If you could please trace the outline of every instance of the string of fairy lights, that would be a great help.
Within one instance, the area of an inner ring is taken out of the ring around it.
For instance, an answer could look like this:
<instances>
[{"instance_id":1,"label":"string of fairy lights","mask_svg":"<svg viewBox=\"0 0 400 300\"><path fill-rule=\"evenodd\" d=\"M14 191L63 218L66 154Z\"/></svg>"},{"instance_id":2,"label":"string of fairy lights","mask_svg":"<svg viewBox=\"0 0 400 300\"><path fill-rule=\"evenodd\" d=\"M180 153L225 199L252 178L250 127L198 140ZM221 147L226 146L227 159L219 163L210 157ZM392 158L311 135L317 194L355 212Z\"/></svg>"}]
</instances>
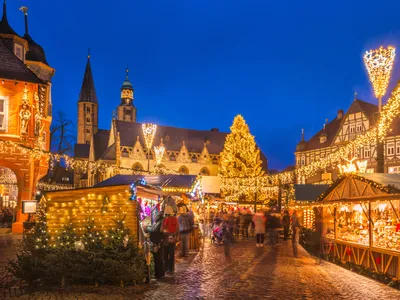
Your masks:
<instances>
[{"instance_id":1,"label":"string of fairy lights","mask_svg":"<svg viewBox=\"0 0 400 300\"><path fill-rule=\"evenodd\" d=\"M393 91L387 103L383 108L377 125L355 139L342 146L338 146L336 151L307 165L298 167L292 171L260 176L258 183L260 187L268 187L281 184L287 184L294 183L296 177L300 176L308 178L316 174L318 171L325 170L329 167L335 166L350 155L358 152L360 147L375 143L377 134L382 141L390 131L394 118L398 116L400 112L400 84L397 84ZM78 168L87 172L98 172L102 173L117 174L123 172L133 174L139 174L144 173L134 169L98 161L91 161L74 158L64 154L62 155L50 153L39 148L31 148L19 143L11 141L0 140L0 153L14 154L19 153L30 156L31 158L38 159L46 158L47 160L56 161L64 160L67 168ZM380 49L368 51L364 57L365 64L376 96L381 97L385 94L389 83L395 55L395 47L390 47L386 48L380 47ZM147 149L151 149L152 147L157 127L155 124L143 124L143 132ZM155 158L158 166L160 164L165 151L165 146L161 145L154 148ZM234 178L224 183L227 185L246 185L246 180L252 180L247 178ZM169 173L178 173L171 170L163 170ZM147 174L151 172L144 172Z\"/></svg>"}]
</instances>

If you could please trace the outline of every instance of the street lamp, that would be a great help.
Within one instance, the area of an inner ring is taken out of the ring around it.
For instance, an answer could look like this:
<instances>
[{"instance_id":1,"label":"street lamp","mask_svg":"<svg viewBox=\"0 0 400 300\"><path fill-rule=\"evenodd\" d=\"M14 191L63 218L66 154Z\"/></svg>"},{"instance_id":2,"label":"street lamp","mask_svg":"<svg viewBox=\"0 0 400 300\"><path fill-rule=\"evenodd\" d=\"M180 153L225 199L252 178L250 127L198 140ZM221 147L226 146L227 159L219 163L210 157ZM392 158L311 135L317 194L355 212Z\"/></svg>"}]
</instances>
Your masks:
<instances>
[{"instance_id":1,"label":"street lamp","mask_svg":"<svg viewBox=\"0 0 400 300\"><path fill-rule=\"evenodd\" d=\"M150 151L154 140L155 132L156 134L157 125L155 124L149 123L145 123L143 124L142 125L142 129L146 145L147 149L148 167L148 172L150 172L149 168L150 164Z\"/></svg>"},{"instance_id":2,"label":"street lamp","mask_svg":"<svg viewBox=\"0 0 400 300\"><path fill-rule=\"evenodd\" d=\"M364 56L364 62L371 82L374 90L375 95L378 100L378 113L380 117L380 115L382 108L382 98L386 93L388 85L390 81L395 55L395 48L391 46L385 48L381 46L380 48L373 50L367 51ZM377 173L384 173L384 146L382 141L380 140L379 135L378 120L376 120L377 132L376 144L377 150Z\"/></svg>"}]
</instances>

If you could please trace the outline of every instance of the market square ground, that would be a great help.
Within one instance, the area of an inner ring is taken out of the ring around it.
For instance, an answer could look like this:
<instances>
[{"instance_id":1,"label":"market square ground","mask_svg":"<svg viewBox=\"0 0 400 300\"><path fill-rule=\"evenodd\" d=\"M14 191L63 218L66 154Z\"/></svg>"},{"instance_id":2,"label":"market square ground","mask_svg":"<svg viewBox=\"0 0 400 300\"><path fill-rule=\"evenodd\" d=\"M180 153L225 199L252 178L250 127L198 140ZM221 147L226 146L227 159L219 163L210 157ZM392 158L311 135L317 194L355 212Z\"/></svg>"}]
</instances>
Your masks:
<instances>
[{"instance_id":1,"label":"market square ground","mask_svg":"<svg viewBox=\"0 0 400 300\"><path fill-rule=\"evenodd\" d=\"M253 241L237 242L231 249L231 258L224 257L224 247L207 244L197 253L193 253L188 259L178 260L176 275L167 277L149 285L123 288L113 287L87 288L74 288L73 292L38 292L31 294L21 294L17 292L17 297L8 294L5 299L135 299L281 299L400 299L400 292L375 281L354 273L332 264L325 262L320 265L318 260L301 249L301 259L293 258L290 243L282 242L279 246L272 247L256 248ZM0 298L5 294L1 291Z\"/></svg>"}]
</instances>

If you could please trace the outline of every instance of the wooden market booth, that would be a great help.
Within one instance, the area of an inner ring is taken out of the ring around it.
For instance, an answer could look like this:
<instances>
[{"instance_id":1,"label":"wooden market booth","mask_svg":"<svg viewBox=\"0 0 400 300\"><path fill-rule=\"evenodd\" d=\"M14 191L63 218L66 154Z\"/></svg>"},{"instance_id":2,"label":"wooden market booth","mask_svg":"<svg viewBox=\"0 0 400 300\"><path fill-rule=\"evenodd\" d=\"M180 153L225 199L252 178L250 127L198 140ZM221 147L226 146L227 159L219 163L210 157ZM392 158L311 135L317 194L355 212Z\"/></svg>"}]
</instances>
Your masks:
<instances>
[{"instance_id":1,"label":"wooden market booth","mask_svg":"<svg viewBox=\"0 0 400 300\"><path fill-rule=\"evenodd\" d=\"M115 219L120 219L124 218L125 226L130 229L132 235L135 241L138 242L139 221L138 214L138 201L132 201L132 191L131 184L125 184L123 185L107 186L76 189L50 192L46 192L41 201L45 201L46 205L46 214L48 231L52 241L56 240L58 235L63 231L65 225L72 224L78 236L83 233L89 218L94 222L94 226L104 233L115 227ZM136 197L140 197L148 199L152 201L158 201L161 191L153 187L139 185L136 188Z\"/></svg>"},{"instance_id":2,"label":"wooden market booth","mask_svg":"<svg viewBox=\"0 0 400 300\"><path fill-rule=\"evenodd\" d=\"M88 217L94 221L96 228L104 233L115 226L115 219L120 219L124 217L125 226L129 228L136 242L142 241L139 227L141 222L152 223L154 216L153 212L160 210L163 196L172 196L188 202L190 198L185 196L188 192L194 198L202 195L199 189L201 185L196 176L186 175L116 175L92 187L69 190L46 192L42 199L46 204L46 212L48 229L52 240L56 240L58 235L63 231L64 225L72 224L78 236L84 232ZM197 249L197 238L193 236L190 248Z\"/></svg>"},{"instance_id":3,"label":"wooden market booth","mask_svg":"<svg viewBox=\"0 0 400 300\"><path fill-rule=\"evenodd\" d=\"M314 208L316 215L316 229L321 235L321 250L323 254L334 256L344 262L348 262L368 268L395 278L400 278L400 174L376 174L362 174L358 175L352 174L344 175L337 180L326 192L321 195L317 201L308 205Z\"/></svg>"}]
</instances>

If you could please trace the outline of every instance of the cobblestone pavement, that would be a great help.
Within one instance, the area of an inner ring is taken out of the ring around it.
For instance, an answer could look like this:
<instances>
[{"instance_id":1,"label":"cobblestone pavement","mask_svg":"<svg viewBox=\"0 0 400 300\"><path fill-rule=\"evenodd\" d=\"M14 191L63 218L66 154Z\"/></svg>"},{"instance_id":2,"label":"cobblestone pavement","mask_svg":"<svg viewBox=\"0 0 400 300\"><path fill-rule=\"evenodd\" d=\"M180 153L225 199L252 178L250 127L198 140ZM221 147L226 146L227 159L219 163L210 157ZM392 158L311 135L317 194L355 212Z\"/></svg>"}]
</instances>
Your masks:
<instances>
[{"instance_id":1,"label":"cobblestone pavement","mask_svg":"<svg viewBox=\"0 0 400 300\"><path fill-rule=\"evenodd\" d=\"M274 247L255 248L254 242L239 242L232 247L230 258L225 258L223 247L206 243L202 250L186 259L178 260L176 273L163 279L144 286L120 288L114 287L102 287L96 290L92 288L82 288L71 293L47 292L20 296L19 299L147 299L282 299L400 299L400 292L375 281L326 262L320 265L317 260L309 255L301 248L300 253L301 259L293 258L290 244L285 242Z\"/></svg>"}]
</instances>

